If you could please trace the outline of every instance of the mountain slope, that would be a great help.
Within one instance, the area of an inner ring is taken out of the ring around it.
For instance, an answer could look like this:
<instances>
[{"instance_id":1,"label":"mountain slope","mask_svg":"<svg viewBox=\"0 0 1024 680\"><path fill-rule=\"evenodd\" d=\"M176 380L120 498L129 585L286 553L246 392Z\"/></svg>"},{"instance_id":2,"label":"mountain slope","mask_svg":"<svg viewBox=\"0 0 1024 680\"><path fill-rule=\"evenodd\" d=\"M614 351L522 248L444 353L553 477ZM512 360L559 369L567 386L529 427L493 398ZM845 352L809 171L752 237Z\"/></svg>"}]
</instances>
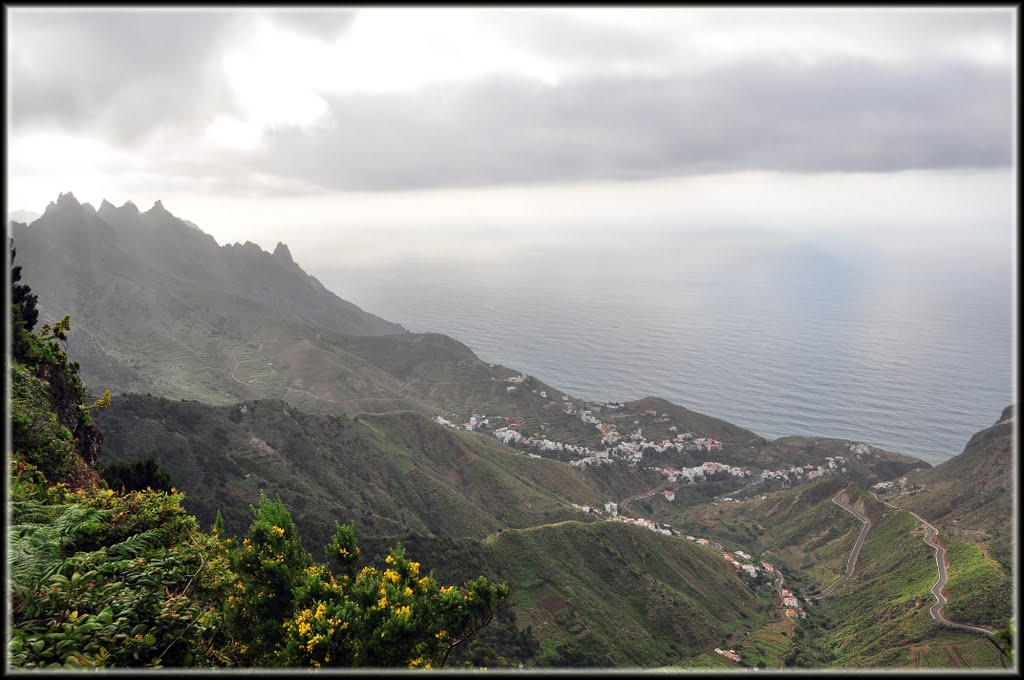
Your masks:
<instances>
[{"instance_id":1,"label":"mountain slope","mask_svg":"<svg viewBox=\"0 0 1024 680\"><path fill-rule=\"evenodd\" d=\"M522 529L506 529L480 540L407 534L362 542L367 555L383 555L394 539L425 561L440 579L460 579L479 572L509 582L518 626L529 631L539 646L527 665L558 666L648 667L673 664L710 652L734 634L738 636L763 624L773 603L767 585L757 591L712 549L623 523L567 521Z\"/></svg>"},{"instance_id":2,"label":"mountain slope","mask_svg":"<svg viewBox=\"0 0 1024 680\"><path fill-rule=\"evenodd\" d=\"M368 313L334 295L296 265L283 244L271 255L253 244L218 246L212 237L185 224L158 204L144 213L128 202L119 209L104 201L99 211L63 193L32 226L12 224L12 235L26 282L38 296L43 317L56 318L71 312L75 330L74 340L86 382L119 390L141 390L224 402L255 396L231 375L236 363L230 350L260 338L314 337L313 327L326 327L354 335L400 333L405 329Z\"/></svg>"},{"instance_id":3,"label":"mountain slope","mask_svg":"<svg viewBox=\"0 0 1024 680\"><path fill-rule=\"evenodd\" d=\"M987 542L1000 560L1009 566L1012 535L1013 497L1015 462L1013 435L1014 406L1005 409L996 423L972 436L960 454L929 470L917 471L907 476L910 485L923 486L924 490L893 501L900 506L916 512L935 524L944 532Z\"/></svg>"},{"instance_id":4,"label":"mountain slope","mask_svg":"<svg viewBox=\"0 0 1024 680\"><path fill-rule=\"evenodd\" d=\"M107 460L138 460L152 453L179 488L187 490L186 507L204 522L212 522L219 508L230 531L240 531L249 520L249 505L257 501L260 488L282 497L312 547L327 542L334 522L355 520L361 536L412 531L450 536L482 537L503 527L526 526L584 516L569 503L597 505L606 499L584 473L558 462L519 455L492 438L442 427L422 415L407 412L355 417L307 414L281 401L270 400L220 407L139 395L121 395L96 419L106 434Z\"/></svg>"},{"instance_id":5,"label":"mountain slope","mask_svg":"<svg viewBox=\"0 0 1024 680\"><path fill-rule=\"evenodd\" d=\"M910 491L903 495L889 493L893 503L901 507L916 512L939 528L939 540L946 546L949 578L945 591L949 601L946 612L948 618L971 624L1002 628L1012 614L1014 513L1013 508L1016 457L1013 437L1014 405L1005 409L996 423L972 436L960 454L931 469L912 473L906 477Z\"/></svg>"}]
</instances>

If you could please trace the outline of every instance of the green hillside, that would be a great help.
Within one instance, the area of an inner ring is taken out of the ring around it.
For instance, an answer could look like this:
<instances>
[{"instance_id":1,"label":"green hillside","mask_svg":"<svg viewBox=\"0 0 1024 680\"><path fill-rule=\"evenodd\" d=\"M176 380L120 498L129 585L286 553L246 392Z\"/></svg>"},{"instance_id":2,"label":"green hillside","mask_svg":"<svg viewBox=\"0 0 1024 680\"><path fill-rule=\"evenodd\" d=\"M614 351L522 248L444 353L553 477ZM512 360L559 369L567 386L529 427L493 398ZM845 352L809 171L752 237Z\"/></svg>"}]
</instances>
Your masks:
<instances>
[{"instance_id":1,"label":"green hillside","mask_svg":"<svg viewBox=\"0 0 1024 680\"><path fill-rule=\"evenodd\" d=\"M741 503L724 503L715 507L695 508L683 513L680 523L674 525L681 530L741 548L783 569L788 578L805 579L810 595L833 583L845 570L848 556L862 524L848 513L830 501L850 483L840 478L831 478L769 494L766 500L756 497Z\"/></svg>"},{"instance_id":2,"label":"green hillside","mask_svg":"<svg viewBox=\"0 0 1024 680\"><path fill-rule=\"evenodd\" d=\"M850 667L894 667L909 663L909 645L923 641L936 631L927 611L934 601L929 591L936 579L934 552L923 542L924 528L908 513L888 509L874 521L862 548L854 575L822 603L835 626L825 636L835 656L830 665Z\"/></svg>"},{"instance_id":3,"label":"green hillside","mask_svg":"<svg viewBox=\"0 0 1024 680\"><path fill-rule=\"evenodd\" d=\"M622 523L569 521L522 529L505 529L481 540L408 534L363 542L367 557L383 553L389 543L397 541L424 560L441 580L457 580L478 572L509 582L518 626L536 639L537 649L523 661L532 666L652 667L701 656L734 635L758 628L765 620L773 599L766 585L757 592L713 551L686 541Z\"/></svg>"},{"instance_id":4,"label":"green hillside","mask_svg":"<svg viewBox=\"0 0 1024 680\"><path fill-rule=\"evenodd\" d=\"M503 527L530 525L584 516L569 504L599 505L604 499L580 471L551 460L531 458L515 453L492 438L442 427L422 415L406 412L354 417L308 414L280 401L259 401L224 407L138 395L121 396L97 419L106 433L108 460L137 460L153 454L178 487L187 490L186 507L208 524L220 508L229 531L239 531L247 521L249 505L255 503L260 489L280 496L296 515L296 521L312 545L320 545L336 521L355 520L361 534L392 534L411 530L444 535L481 537Z\"/></svg>"},{"instance_id":5,"label":"green hillside","mask_svg":"<svg viewBox=\"0 0 1024 680\"><path fill-rule=\"evenodd\" d=\"M538 665L583 665L617 667L646 667L665 664L718 647L734 630L759 624L763 617L758 599L744 581L713 552L680 538L664 536L638 527L609 522L585 524L576 521L518 530L506 530L483 541L495 575L509 582L522 624L530 626L541 644Z\"/></svg>"}]
</instances>

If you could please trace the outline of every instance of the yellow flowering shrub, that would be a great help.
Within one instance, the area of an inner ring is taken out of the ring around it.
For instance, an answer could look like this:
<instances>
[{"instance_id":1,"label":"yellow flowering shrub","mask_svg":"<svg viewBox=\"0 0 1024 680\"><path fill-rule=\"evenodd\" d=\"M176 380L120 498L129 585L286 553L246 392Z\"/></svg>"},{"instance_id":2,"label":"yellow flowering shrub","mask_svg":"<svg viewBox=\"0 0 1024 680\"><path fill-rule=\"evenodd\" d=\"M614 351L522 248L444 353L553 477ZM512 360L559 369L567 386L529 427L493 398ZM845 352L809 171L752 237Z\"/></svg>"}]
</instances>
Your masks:
<instances>
[{"instance_id":1,"label":"yellow flowering shrub","mask_svg":"<svg viewBox=\"0 0 1024 680\"><path fill-rule=\"evenodd\" d=\"M368 566L356 572L354 560L347 560L339 548L344 547L351 554L357 554L354 538L354 529L351 525L337 528L335 538L327 551L351 577L336 578L326 570L307 569L304 583L296 589L295 615L283 625L285 637L282 665L324 667L340 666L429 668L445 666L454 648L491 621L498 606L506 602L509 591L506 584L492 584L482 577L461 587L441 586L430 576L419 577L420 564L406 559L402 546L395 546L385 558L386 568L382 570Z\"/></svg>"}]
</instances>

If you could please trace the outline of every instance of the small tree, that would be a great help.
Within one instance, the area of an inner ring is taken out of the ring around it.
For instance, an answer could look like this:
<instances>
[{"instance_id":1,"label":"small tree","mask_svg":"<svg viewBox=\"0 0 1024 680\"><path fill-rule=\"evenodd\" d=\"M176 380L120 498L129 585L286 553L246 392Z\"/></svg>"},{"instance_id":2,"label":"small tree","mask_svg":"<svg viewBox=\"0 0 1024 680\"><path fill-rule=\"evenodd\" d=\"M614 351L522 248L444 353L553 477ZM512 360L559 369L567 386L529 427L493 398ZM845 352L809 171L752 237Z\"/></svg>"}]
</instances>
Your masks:
<instances>
[{"instance_id":1,"label":"small tree","mask_svg":"<svg viewBox=\"0 0 1024 680\"><path fill-rule=\"evenodd\" d=\"M12 353L15 358L21 360L26 354L29 344L26 334L30 333L38 320L37 295L33 294L28 285L19 283L21 279L21 267L13 264L16 254L12 239L10 239L11 265L11 329Z\"/></svg>"},{"instance_id":2,"label":"small tree","mask_svg":"<svg viewBox=\"0 0 1024 680\"><path fill-rule=\"evenodd\" d=\"M231 635L241 643L240 658L244 664L262 666L280 665L276 654L281 648L284 635L283 623L292 617L294 601L293 589L303 581L306 570L314 561L302 547L293 521L280 499L271 502L261 491L258 507L253 509L254 519L241 544L230 543L230 562L237 579L226 604L225 617Z\"/></svg>"}]
</instances>

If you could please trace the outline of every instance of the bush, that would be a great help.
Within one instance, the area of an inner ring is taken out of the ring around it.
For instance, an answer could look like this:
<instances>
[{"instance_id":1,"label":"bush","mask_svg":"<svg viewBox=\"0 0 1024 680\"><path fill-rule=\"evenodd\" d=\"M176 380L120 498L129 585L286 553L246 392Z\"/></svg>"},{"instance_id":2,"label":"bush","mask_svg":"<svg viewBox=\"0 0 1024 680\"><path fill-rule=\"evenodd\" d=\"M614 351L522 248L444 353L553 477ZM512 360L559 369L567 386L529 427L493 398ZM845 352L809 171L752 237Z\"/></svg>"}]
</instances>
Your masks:
<instances>
[{"instance_id":1,"label":"bush","mask_svg":"<svg viewBox=\"0 0 1024 680\"><path fill-rule=\"evenodd\" d=\"M170 491L172 487L169 475L165 472L159 469L159 464L154 457L150 456L142 460L134 461L118 461L105 466L101 473L104 480L110 488L117 490L138 491L149 489L156 491Z\"/></svg>"}]
</instances>

